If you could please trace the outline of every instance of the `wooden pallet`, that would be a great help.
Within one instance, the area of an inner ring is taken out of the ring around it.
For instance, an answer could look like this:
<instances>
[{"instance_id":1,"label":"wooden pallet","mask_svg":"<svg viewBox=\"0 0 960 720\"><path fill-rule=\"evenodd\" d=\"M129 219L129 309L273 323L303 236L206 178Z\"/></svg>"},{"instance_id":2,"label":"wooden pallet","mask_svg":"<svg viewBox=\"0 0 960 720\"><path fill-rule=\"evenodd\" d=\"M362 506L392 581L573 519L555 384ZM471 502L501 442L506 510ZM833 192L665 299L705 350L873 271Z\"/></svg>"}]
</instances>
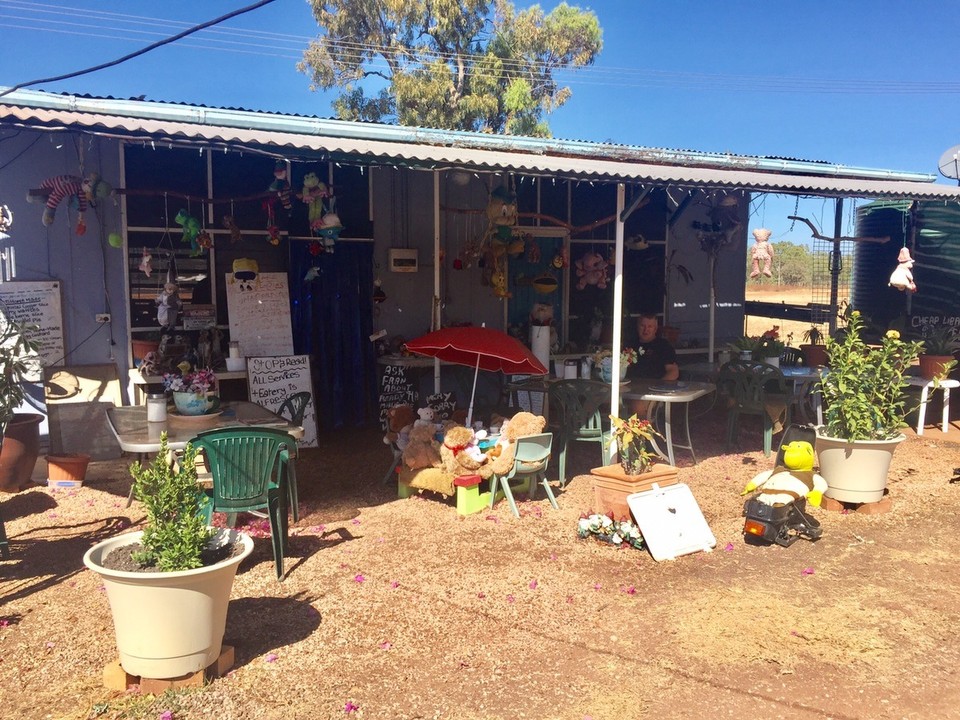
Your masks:
<instances>
[{"instance_id":1,"label":"wooden pallet","mask_svg":"<svg viewBox=\"0 0 960 720\"><path fill-rule=\"evenodd\" d=\"M208 680L225 675L233 666L235 658L235 651L234 646L223 644L218 659L205 669L176 678L165 679L143 678L129 674L121 666L118 659L105 666L103 673L104 684L108 689L118 691L126 691L134 687L139 687L140 693L158 695L171 688L202 687Z\"/></svg>"}]
</instances>

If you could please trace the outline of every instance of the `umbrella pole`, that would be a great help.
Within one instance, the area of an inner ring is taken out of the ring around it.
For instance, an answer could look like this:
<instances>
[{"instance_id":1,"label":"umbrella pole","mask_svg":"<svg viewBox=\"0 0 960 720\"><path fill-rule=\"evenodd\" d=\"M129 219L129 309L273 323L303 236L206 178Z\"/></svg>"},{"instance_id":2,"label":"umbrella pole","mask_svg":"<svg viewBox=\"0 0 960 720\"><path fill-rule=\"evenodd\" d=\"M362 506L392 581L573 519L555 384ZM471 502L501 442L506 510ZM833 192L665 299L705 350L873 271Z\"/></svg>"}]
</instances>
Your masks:
<instances>
[{"instance_id":1,"label":"umbrella pole","mask_svg":"<svg viewBox=\"0 0 960 720\"><path fill-rule=\"evenodd\" d=\"M477 361L475 369L475 373L471 395L470 403L466 423L466 427L472 427L472 423L474 403L475 392L480 361L480 356L478 352Z\"/></svg>"}]
</instances>

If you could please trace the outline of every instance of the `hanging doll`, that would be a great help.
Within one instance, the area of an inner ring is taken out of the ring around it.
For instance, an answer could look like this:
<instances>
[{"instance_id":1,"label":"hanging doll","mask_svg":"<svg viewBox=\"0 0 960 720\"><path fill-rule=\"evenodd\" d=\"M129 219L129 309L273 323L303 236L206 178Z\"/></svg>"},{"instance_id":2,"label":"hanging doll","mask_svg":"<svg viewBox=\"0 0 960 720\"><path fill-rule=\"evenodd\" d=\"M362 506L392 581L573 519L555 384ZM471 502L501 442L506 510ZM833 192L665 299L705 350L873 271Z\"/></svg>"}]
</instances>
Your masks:
<instances>
[{"instance_id":1,"label":"hanging doll","mask_svg":"<svg viewBox=\"0 0 960 720\"><path fill-rule=\"evenodd\" d=\"M913 279L912 270L914 262L907 247L905 246L901 248L898 257L898 265L891 274L888 285L902 291L917 292L917 287Z\"/></svg>"},{"instance_id":2,"label":"hanging doll","mask_svg":"<svg viewBox=\"0 0 960 720\"><path fill-rule=\"evenodd\" d=\"M303 190L297 196L301 201L308 205L308 218L311 230L316 230L320 228L324 210L323 205L323 198L328 196L328 187L321 181L316 173L310 172L305 175L303 181Z\"/></svg>"},{"instance_id":3,"label":"hanging doll","mask_svg":"<svg viewBox=\"0 0 960 720\"><path fill-rule=\"evenodd\" d=\"M774 250L772 245L769 240L772 233L769 229L761 228L753 230L753 235L755 242L751 252L752 262L752 269L750 274L750 278L757 278L761 273L767 277L772 277L771 266L774 255Z\"/></svg>"},{"instance_id":4,"label":"hanging doll","mask_svg":"<svg viewBox=\"0 0 960 720\"><path fill-rule=\"evenodd\" d=\"M273 182L268 186L268 191L276 193L280 201L283 208L289 213L292 207L291 198L290 184L287 180L287 168L286 163L282 160L277 160L275 165Z\"/></svg>"},{"instance_id":5,"label":"hanging doll","mask_svg":"<svg viewBox=\"0 0 960 720\"><path fill-rule=\"evenodd\" d=\"M141 260L139 264L138 269L145 274L145 276L149 278L152 272L152 256L146 247L143 247Z\"/></svg>"},{"instance_id":6,"label":"hanging doll","mask_svg":"<svg viewBox=\"0 0 960 720\"><path fill-rule=\"evenodd\" d=\"M41 184L38 191L29 191L27 197L28 202L46 202L42 217L43 226L49 226L53 224L57 207L66 198L75 198L77 203L78 219L75 231L77 235L83 235L86 230L84 215L87 208L87 198L83 185L83 178L72 175L60 175L45 179Z\"/></svg>"},{"instance_id":7,"label":"hanging doll","mask_svg":"<svg viewBox=\"0 0 960 720\"><path fill-rule=\"evenodd\" d=\"M178 317L182 304L179 297L179 287L176 283L170 282L166 282L163 287L163 290L156 299L156 303L158 307L157 318L159 323L162 328L171 329L176 328Z\"/></svg>"}]
</instances>

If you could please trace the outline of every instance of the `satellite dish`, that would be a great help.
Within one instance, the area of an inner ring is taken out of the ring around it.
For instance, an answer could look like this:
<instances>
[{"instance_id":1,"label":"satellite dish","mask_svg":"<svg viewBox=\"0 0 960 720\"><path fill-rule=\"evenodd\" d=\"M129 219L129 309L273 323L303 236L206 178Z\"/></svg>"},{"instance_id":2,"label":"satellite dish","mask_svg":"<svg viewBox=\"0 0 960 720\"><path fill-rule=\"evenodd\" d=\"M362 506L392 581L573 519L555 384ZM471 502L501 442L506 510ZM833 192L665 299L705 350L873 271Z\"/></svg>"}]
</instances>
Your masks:
<instances>
[{"instance_id":1,"label":"satellite dish","mask_svg":"<svg viewBox=\"0 0 960 720\"><path fill-rule=\"evenodd\" d=\"M942 175L949 178L960 179L960 145L956 145L944 152L939 161L939 169Z\"/></svg>"}]
</instances>

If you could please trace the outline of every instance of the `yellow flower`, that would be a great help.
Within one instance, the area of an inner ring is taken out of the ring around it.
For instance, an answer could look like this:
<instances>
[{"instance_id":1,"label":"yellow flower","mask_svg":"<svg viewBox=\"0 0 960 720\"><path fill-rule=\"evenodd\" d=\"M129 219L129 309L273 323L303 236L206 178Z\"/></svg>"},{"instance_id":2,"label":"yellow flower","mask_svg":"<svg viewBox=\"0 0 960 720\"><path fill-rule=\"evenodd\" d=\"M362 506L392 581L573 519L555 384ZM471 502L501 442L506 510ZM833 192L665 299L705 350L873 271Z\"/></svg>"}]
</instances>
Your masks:
<instances>
[{"instance_id":1,"label":"yellow flower","mask_svg":"<svg viewBox=\"0 0 960 720\"><path fill-rule=\"evenodd\" d=\"M854 310L851 312L851 316L855 317L859 317L860 315L860 311L858 310Z\"/></svg>"},{"instance_id":2,"label":"yellow flower","mask_svg":"<svg viewBox=\"0 0 960 720\"><path fill-rule=\"evenodd\" d=\"M889 330L886 334L887 338L895 340L900 340L900 335L899 331L895 330Z\"/></svg>"}]
</instances>

